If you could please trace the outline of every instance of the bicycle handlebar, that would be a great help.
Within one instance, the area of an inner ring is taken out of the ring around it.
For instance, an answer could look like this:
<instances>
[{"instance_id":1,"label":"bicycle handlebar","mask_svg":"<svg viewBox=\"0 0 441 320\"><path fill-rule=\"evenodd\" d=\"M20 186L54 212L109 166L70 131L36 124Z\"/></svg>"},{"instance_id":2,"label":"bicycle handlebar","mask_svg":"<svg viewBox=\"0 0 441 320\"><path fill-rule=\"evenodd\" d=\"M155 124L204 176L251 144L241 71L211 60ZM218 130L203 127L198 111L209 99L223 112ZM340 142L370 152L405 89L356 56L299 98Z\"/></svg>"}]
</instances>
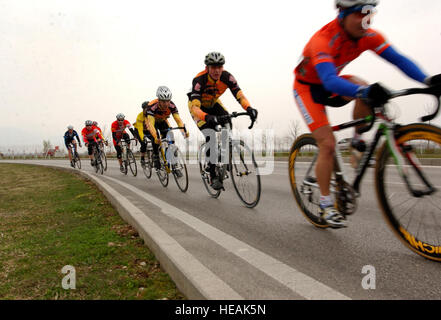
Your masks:
<instances>
[{"instance_id":1,"label":"bicycle handlebar","mask_svg":"<svg viewBox=\"0 0 441 320\"><path fill-rule=\"evenodd\" d=\"M250 115L246 112L240 112L242 113L235 112L230 113L232 114L216 116L217 119L224 120L228 120L232 118L235 118L241 116L248 116ZM248 128L248 129L252 129L256 120L257 119L251 119L251 124Z\"/></svg>"},{"instance_id":2,"label":"bicycle handlebar","mask_svg":"<svg viewBox=\"0 0 441 320\"><path fill-rule=\"evenodd\" d=\"M439 112L441 104L441 84L439 84L423 88L411 88L402 90L392 91L389 100L399 97L417 94L427 94L435 96L437 101L437 105L435 111L431 114L422 117L421 120L423 122L431 121L436 117ZM369 126L359 129L358 131L360 134L371 130L374 124L376 116L375 111L373 107L371 107L371 114L373 118L369 125ZM382 107L385 105L381 106Z\"/></svg>"}]
</instances>

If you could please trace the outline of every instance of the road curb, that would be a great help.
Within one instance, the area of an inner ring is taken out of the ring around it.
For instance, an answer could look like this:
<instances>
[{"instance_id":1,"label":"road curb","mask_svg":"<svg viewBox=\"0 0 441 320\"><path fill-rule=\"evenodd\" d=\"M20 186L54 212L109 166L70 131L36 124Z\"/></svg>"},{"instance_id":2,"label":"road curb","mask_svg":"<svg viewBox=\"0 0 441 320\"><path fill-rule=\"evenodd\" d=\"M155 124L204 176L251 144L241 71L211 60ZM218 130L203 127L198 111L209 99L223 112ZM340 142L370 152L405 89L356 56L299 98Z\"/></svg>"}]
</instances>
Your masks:
<instances>
[{"instance_id":1,"label":"road curb","mask_svg":"<svg viewBox=\"0 0 441 320\"><path fill-rule=\"evenodd\" d=\"M129 202L126 198L115 191L109 186L92 175L86 172L72 168L50 165L34 163L27 163L12 161L8 163L15 163L37 165L77 174L89 181L93 182L109 201L124 221L133 227L144 241L147 247L152 251L162 267L169 275L173 280L180 291L190 300L239 300L244 299L240 295L204 266L158 226L139 209Z\"/></svg>"}]
</instances>

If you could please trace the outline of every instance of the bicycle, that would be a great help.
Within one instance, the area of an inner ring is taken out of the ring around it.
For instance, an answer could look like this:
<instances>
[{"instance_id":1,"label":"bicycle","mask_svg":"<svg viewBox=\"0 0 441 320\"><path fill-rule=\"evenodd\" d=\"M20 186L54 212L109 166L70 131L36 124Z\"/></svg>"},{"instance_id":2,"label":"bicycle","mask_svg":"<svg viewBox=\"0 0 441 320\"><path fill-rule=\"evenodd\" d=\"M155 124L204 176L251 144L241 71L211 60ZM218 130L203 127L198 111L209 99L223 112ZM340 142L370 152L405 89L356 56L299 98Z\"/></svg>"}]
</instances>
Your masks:
<instances>
[{"instance_id":1,"label":"bicycle","mask_svg":"<svg viewBox=\"0 0 441 320\"><path fill-rule=\"evenodd\" d=\"M72 155L72 162L73 166L79 168L77 169L81 169L81 161L79 155L78 155L76 146L71 142L68 146Z\"/></svg>"},{"instance_id":2,"label":"bicycle","mask_svg":"<svg viewBox=\"0 0 441 320\"><path fill-rule=\"evenodd\" d=\"M99 147L97 142L95 141L92 146L93 149L94 163L95 172L98 173L103 174L104 172L104 167L103 165L101 151Z\"/></svg>"},{"instance_id":3,"label":"bicycle","mask_svg":"<svg viewBox=\"0 0 441 320\"><path fill-rule=\"evenodd\" d=\"M100 150L101 160L102 158L103 168L105 172L107 169L107 157L105 152L104 143L107 145L108 143L107 141L103 142L104 141L100 141L98 145L98 146Z\"/></svg>"},{"instance_id":4,"label":"bicycle","mask_svg":"<svg viewBox=\"0 0 441 320\"><path fill-rule=\"evenodd\" d=\"M188 189L188 174L186 165L185 160L182 154L172 138L168 133L174 130L186 130L185 126L183 127L179 127L169 128L165 130L160 130L160 133L164 133L167 134L166 138L159 146L159 159L160 167L156 171L156 172L161 183L164 187L167 187L169 180L169 174L172 174L178 187L182 192L186 192Z\"/></svg>"},{"instance_id":5,"label":"bicycle","mask_svg":"<svg viewBox=\"0 0 441 320\"><path fill-rule=\"evenodd\" d=\"M215 166L216 175L222 182L230 177L228 174L230 171L233 184L236 192L240 200L249 208L255 207L259 203L261 192L261 184L259 172L257 164L255 160L254 153L242 140L233 140L231 136L231 127L229 121L233 118L241 116L250 116L247 112L240 113L234 112L230 114L216 117L220 121L226 121L223 132L226 132L227 147L221 145L222 137L221 127L219 125L216 130L217 142L217 150L218 160ZM200 147L198 153L198 160L201 177L205 187L210 196L217 199L225 188L216 190L211 187L212 182L209 167L209 162L206 158L206 152L209 146L206 141ZM247 178L255 176L255 184L248 183ZM252 128L255 122L253 119L248 129ZM227 156L228 158L226 163L221 163Z\"/></svg>"},{"instance_id":6,"label":"bicycle","mask_svg":"<svg viewBox=\"0 0 441 320\"><path fill-rule=\"evenodd\" d=\"M146 176L147 179L150 179L152 174L153 164L153 149L151 141L146 137L148 136L144 136L144 141L146 144L145 163L145 165L141 165L142 168L145 176Z\"/></svg>"},{"instance_id":7,"label":"bicycle","mask_svg":"<svg viewBox=\"0 0 441 320\"><path fill-rule=\"evenodd\" d=\"M133 176L137 176L137 169L136 160L134 155L130 148L130 141L134 140L136 144L137 139L130 139L128 144L125 139L121 139L122 159L124 171L125 172L123 172L126 176L128 172L128 166Z\"/></svg>"},{"instance_id":8,"label":"bicycle","mask_svg":"<svg viewBox=\"0 0 441 320\"><path fill-rule=\"evenodd\" d=\"M360 185L363 177L375 152L377 151L375 169L375 187L380 207L386 220L398 238L410 249L423 257L436 261L441 261L441 242L439 237L441 225L438 221L441 208L441 194L433 184L433 178L426 173L430 169L421 167L421 161L435 152L441 153L441 129L432 125L421 123L402 125L395 123L388 115L385 105L372 109L372 114L366 118L358 119L332 127L333 131L338 131L362 124L368 125L361 132L370 131L377 122L377 129L371 142L367 143L367 147L356 169L356 176L350 184L343 171L343 161L341 152L337 146L334 161L335 165L331 182L331 193L335 199L336 207L345 216L353 214L357 208L357 198L361 196ZM293 143L289 158L289 175L293 195L301 211L308 221L318 228L327 228L328 226L320 216L319 203L320 192L314 170L318 152L316 142L311 134L304 134ZM438 114L440 107L441 85L424 88L415 88L393 92L390 99L415 94L428 94L437 98L437 105L434 113L421 118L422 122L430 121ZM402 178L398 183L393 181L397 175ZM386 139L378 149L377 147L382 138Z\"/></svg>"}]
</instances>

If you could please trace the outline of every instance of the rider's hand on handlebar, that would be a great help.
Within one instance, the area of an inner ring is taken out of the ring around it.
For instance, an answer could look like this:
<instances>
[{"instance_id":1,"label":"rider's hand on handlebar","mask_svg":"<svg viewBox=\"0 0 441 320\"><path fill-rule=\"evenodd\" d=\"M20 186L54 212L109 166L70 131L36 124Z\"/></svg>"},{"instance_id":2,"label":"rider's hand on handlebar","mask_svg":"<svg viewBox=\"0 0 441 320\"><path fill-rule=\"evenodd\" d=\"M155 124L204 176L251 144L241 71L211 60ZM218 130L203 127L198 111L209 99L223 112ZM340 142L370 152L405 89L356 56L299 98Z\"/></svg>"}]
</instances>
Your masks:
<instances>
[{"instance_id":1,"label":"rider's hand on handlebar","mask_svg":"<svg viewBox=\"0 0 441 320\"><path fill-rule=\"evenodd\" d=\"M161 143L161 138L155 138L154 142L155 140L155 144L160 145Z\"/></svg>"},{"instance_id":2,"label":"rider's hand on handlebar","mask_svg":"<svg viewBox=\"0 0 441 320\"><path fill-rule=\"evenodd\" d=\"M359 91L357 95L357 97L362 99L366 101L369 105L373 107L377 107L382 105L386 103L390 98L391 94L389 90L378 83L375 83L371 85L366 87L362 87Z\"/></svg>"},{"instance_id":3,"label":"rider's hand on handlebar","mask_svg":"<svg viewBox=\"0 0 441 320\"><path fill-rule=\"evenodd\" d=\"M441 74L437 74L439 75L430 76L432 77L427 77L424 81L428 86L441 84Z\"/></svg>"},{"instance_id":4,"label":"rider's hand on handlebar","mask_svg":"<svg viewBox=\"0 0 441 320\"><path fill-rule=\"evenodd\" d=\"M258 111L250 106L246 110L250 117L252 121L255 121L257 119Z\"/></svg>"},{"instance_id":5,"label":"rider's hand on handlebar","mask_svg":"<svg viewBox=\"0 0 441 320\"><path fill-rule=\"evenodd\" d=\"M218 123L217 117L214 115L206 114L205 118L205 122L207 122L209 124L217 125Z\"/></svg>"}]
</instances>

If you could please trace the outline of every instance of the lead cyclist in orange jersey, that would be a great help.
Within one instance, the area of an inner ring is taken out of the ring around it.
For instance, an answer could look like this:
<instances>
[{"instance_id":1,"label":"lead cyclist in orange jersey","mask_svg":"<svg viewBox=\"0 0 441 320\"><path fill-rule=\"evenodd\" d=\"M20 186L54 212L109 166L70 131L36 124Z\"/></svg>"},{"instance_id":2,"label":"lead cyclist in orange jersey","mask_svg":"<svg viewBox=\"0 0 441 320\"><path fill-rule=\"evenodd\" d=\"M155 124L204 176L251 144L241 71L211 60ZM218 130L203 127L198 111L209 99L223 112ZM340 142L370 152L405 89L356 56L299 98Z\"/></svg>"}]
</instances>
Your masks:
<instances>
[{"instance_id":1,"label":"lead cyclist in orange jersey","mask_svg":"<svg viewBox=\"0 0 441 320\"><path fill-rule=\"evenodd\" d=\"M225 123L218 123L217 116L229 114L219 99L228 88L235 98L248 113L252 120L256 120L258 112L252 107L240 88L234 76L224 69L225 58L220 52L209 52L205 58L205 70L197 74L192 83L192 90L188 93L189 101L189 109L192 116L198 127L204 135L207 142L211 140L205 129L214 129L217 124L223 125ZM215 173L215 164L209 163L210 173L212 180L212 187L217 190L221 189L223 186ZM207 158L209 158L209 149L207 152ZM214 142L210 145L218 145Z\"/></svg>"},{"instance_id":2,"label":"lead cyclist in orange jersey","mask_svg":"<svg viewBox=\"0 0 441 320\"><path fill-rule=\"evenodd\" d=\"M441 76L428 77L416 64L395 50L387 40L377 31L369 28L372 10L378 4L378 0L335 0L336 6L339 10L338 17L315 33L304 49L301 61L295 69L294 96L297 104L318 145L319 151L316 168L316 174L321 193L320 202L322 217L331 227L338 228L347 226L345 219L334 206L330 191L330 181L334 164L333 159L336 141L326 114L325 106L340 107L355 99L354 118L359 118L369 115L370 107L385 103L389 97L389 91L381 85L377 83L370 85L357 77L349 75L339 75L344 67L366 50L371 50L384 59L396 66L409 77L421 83L432 84L441 82ZM354 141L359 139L356 133Z\"/></svg>"}]
</instances>

